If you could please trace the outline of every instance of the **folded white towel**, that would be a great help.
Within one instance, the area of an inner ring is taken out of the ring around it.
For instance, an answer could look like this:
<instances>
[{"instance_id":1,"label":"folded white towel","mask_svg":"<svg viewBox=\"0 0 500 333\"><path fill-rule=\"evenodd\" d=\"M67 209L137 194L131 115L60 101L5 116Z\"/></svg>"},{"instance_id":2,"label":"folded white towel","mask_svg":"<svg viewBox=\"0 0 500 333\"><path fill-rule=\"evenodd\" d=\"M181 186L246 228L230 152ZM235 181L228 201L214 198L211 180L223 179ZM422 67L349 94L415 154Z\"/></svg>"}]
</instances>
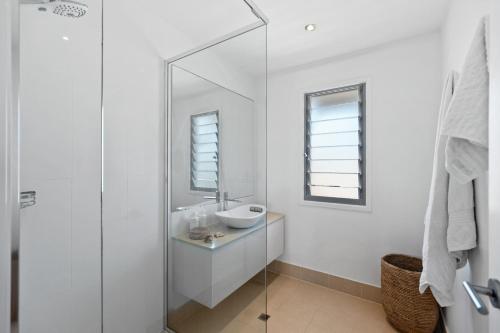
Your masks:
<instances>
[{"instance_id":1,"label":"folded white towel","mask_svg":"<svg viewBox=\"0 0 500 333\"><path fill-rule=\"evenodd\" d=\"M465 185L458 183L454 177L450 177L445 167L445 149L448 137L441 134L458 77L457 73L453 72L448 76L442 96L437 130L432 180L425 220L425 227L423 249L423 269L420 281L420 292L423 293L429 286L440 306L449 306L453 304L453 296L452 292L457 268L462 267L467 261L467 251L463 251L464 247L464 235L474 240L466 244L468 249L475 247L475 230L473 191L471 182Z\"/></svg>"},{"instance_id":2,"label":"folded white towel","mask_svg":"<svg viewBox=\"0 0 500 333\"><path fill-rule=\"evenodd\" d=\"M467 55L459 83L452 99L443 127L443 134L449 137L446 149L446 167L449 173L457 179L462 184L469 182L476 178L488 168L488 100L489 78L487 62L486 26L487 22L483 18L474 37L472 45Z\"/></svg>"}]
</instances>

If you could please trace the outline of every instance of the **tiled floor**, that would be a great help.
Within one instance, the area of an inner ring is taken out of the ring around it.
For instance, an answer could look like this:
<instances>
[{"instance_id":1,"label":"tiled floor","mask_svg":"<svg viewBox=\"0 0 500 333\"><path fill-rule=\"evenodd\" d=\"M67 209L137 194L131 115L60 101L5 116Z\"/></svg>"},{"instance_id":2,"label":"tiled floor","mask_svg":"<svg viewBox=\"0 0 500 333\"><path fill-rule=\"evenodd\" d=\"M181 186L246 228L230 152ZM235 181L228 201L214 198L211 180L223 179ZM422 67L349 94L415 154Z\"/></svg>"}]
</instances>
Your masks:
<instances>
[{"instance_id":1,"label":"tiled floor","mask_svg":"<svg viewBox=\"0 0 500 333\"><path fill-rule=\"evenodd\" d=\"M272 333L338 333L368 332L375 333L396 332L387 322L381 305L324 287L281 275L269 278L268 293L268 313L271 317L267 322L267 332ZM254 281L250 281L212 310L204 308L199 310L186 320L173 326L177 333L265 333L265 323L256 318L265 310L265 297L263 285Z\"/></svg>"}]
</instances>

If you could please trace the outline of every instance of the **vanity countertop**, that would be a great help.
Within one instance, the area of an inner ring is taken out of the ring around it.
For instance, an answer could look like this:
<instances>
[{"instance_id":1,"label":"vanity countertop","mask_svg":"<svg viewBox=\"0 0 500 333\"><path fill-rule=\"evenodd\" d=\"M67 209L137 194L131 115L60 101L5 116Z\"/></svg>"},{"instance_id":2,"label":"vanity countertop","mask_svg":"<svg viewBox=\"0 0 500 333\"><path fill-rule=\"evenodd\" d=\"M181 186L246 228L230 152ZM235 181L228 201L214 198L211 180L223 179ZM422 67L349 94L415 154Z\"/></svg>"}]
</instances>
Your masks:
<instances>
[{"instance_id":1,"label":"vanity countertop","mask_svg":"<svg viewBox=\"0 0 500 333\"><path fill-rule=\"evenodd\" d=\"M283 218L284 216L284 214L273 212L267 212L267 224L270 224Z\"/></svg>"},{"instance_id":2,"label":"vanity countertop","mask_svg":"<svg viewBox=\"0 0 500 333\"><path fill-rule=\"evenodd\" d=\"M250 228L240 229L230 228L226 226L221 223L213 225L209 227L211 233L218 232L223 232L225 237L218 238L213 241L209 243L205 243L204 240L196 240L190 239L187 233L179 234L181 235L172 236L173 239L190 244L206 249L211 250L215 250L234 241L243 237L264 227L265 223L262 222ZM273 212L267 212L267 225L271 224L283 218L284 214L277 213Z\"/></svg>"}]
</instances>

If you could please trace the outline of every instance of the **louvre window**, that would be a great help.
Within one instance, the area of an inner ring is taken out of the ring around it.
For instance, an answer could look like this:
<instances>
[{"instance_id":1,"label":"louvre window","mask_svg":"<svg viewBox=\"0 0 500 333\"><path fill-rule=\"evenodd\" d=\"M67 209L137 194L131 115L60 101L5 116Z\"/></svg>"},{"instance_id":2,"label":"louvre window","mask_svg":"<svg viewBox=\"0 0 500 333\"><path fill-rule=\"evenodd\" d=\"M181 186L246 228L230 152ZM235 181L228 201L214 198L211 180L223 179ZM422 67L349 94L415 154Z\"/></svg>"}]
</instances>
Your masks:
<instances>
[{"instance_id":1,"label":"louvre window","mask_svg":"<svg viewBox=\"0 0 500 333\"><path fill-rule=\"evenodd\" d=\"M359 205L365 205L366 201L365 156L365 109L365 83L356 85L305 94L305 131L304 164L305 168L304 179L304 200L311 201L328 202Z\"/></svg>"},{"instance_id":2,"label":"louvre window","mask_svg":"<svg viewBox=\"0 0 500 333\"><path fill-rule=\"evenodd\" d=\"M219 115L218 111L204 113L191 116L191 190L195 191L212 192L217 191L219 182Z\"/></svg>"}]
</instances>

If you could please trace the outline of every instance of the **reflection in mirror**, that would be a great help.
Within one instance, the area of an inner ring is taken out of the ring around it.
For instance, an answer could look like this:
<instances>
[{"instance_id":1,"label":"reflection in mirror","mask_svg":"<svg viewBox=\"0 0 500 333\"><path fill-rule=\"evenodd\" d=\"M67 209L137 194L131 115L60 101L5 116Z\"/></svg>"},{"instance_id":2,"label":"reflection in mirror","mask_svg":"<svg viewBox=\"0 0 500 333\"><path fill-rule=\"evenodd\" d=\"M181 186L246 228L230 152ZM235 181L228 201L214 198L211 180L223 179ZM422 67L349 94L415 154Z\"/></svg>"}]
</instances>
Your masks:
<instances>
[{"instance_id":1,"label":"reflection in mirror","mask_svg":"<svg viewBox=\"0 0 500 333\"><path fill-rule=\"evenodd\" d=\"M167 234L167 311L166 326L178 333L202 332L207 333L248 331L258 333L265 332L266 322L258 317L266 313L266 279L265 270L268 260L266 248L268 227L266 200L266 27L263 25L168 63L168 166L169 170L168 193L169 204Z\"/></svg>"},{"instance_id":2,"label":"reflection in mirror","mask_svg":"<svg viewBox=\"0 0 500 333\"><path fill-rule=\"evenodd\" d=\"M175 176L172 180L172 208L176 210L211 200L213 192L227 192L233 198L238 199L254 195L254 188L256 164L255 153L256 149L255 108L253 100L174 65L172 71L172 146L175 157L172 161L172 172Z\"/></svg>"},{"instance_id":3,"label":"reflection in mirror","mask_svg":"<svg viewBox=\"0 0 500 333\"><path fill-rule=\"evenodd\" d=\"M192 115L190 121L191 127L190 138L191 142L190 147L190 191L215 192L219 190L219 162L220 158L219 145L219 110Z\"/></svg>"}]
</instances>

